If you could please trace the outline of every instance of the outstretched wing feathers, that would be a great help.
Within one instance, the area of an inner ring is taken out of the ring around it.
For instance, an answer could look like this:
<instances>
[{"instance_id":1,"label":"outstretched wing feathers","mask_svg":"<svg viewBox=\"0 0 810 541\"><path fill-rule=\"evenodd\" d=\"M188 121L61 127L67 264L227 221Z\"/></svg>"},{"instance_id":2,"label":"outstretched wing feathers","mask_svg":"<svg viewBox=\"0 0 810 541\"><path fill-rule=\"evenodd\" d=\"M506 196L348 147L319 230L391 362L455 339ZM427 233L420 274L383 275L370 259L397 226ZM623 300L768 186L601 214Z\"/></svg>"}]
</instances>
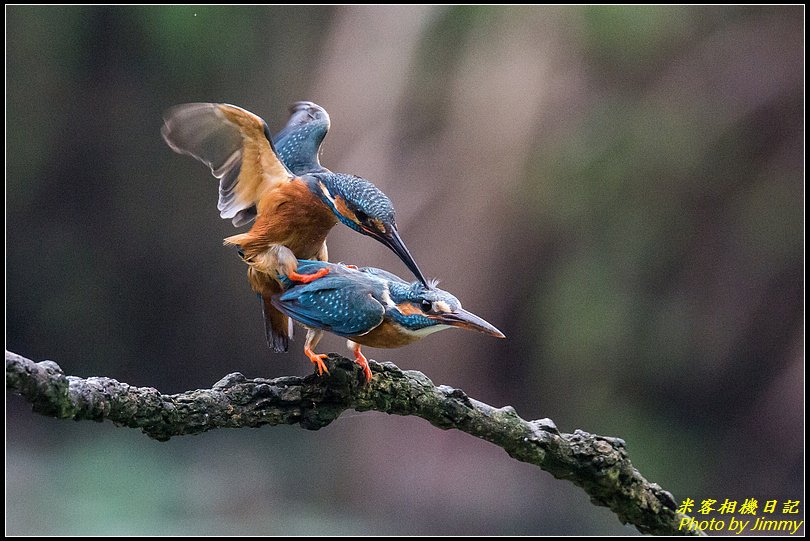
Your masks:
<instances>
[{"instance_id":1,"label":"outstretched wing feathers","mask_svg":"<svg viewBox=\"0 0 810 541\"><path fill-rule=\"evenodd\" d=\"M223 166L232 161L233 156L241 147L242 136L236 127L222 121L222 117L218 113L217 104L207 103L189 103L172 107L164 113L164 123L162 134L168 145L176 152L190 155L209 166L216 177L221 177Z\"/></svg>"},{"instance_id":2,"label":"outstretched wing feathers","mask_svg":"<svg viewBox=\"0 0 810 541\"><path fill-rule=\"evenodd\" d=\"M295 103L290 109L291 116L283 129L277 133L274 139L275 147L280 158L293 173L300 175L319 172L329 171L320 164L318 155L323 141L330 127L330 117L324 108L312 102L302 101Z\"/></svg>"},{"instance_id":3,"label":"outstretched wing feathers","mask_svg":"<svg viewBox=\"0 0 810 541\"><path fill-rule=\"evenodd\" d=\"M271 141L266 123L256 115L234 105L209 103L191 103L175 106L166 112L162 134L168 145L176 152L190 155L209 166L214 176L220 179L218 207L222 218L231 219L236 227L251 222L261 210L262 195L295 177L278 157Z\"/></svg>"}]
</instances>

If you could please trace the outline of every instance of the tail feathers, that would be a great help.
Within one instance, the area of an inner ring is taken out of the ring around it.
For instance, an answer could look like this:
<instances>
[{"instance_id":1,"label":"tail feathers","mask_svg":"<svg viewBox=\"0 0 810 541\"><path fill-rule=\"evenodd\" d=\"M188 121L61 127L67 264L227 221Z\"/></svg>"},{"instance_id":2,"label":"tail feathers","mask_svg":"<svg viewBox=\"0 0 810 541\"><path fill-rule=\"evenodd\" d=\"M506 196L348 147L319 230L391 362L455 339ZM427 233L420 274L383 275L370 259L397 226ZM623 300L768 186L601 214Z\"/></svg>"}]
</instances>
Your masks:
<instances>
[{"instance_id":1,"label":"tail feathers","mask_svg":"<svg viewBox=\"0 0 810 541\"><path fill-rule=\"evenodd\" d=\"M265 299L260 297L262 304L262 310L265 327L266 338L268 346L275 352L286 352L289 348L289 342L293 334L292 322L288 317L277 310L271 303L269 298Z\"/></svg>"},{"instance_id":2,"label":"tail feathers","mask_svg":"<svg viewBox=\"0 0 810 541\"><path fill-rule=\"evenodd\" d=\"M261 303L268 346L275 352L284 352L288 350L290 340L293 334L292 321L272 305L271 297L282 292L282 287L278 280L296 268L297 262L293 253L286 247L282 245L274 245L266 246L260 251L256 252L249 243L249 235L244 234L227 238L226 242L238 245L240 249L240 254L248 265L248 279L252 288L257 294Z\"/></svg>"}]
</instances>

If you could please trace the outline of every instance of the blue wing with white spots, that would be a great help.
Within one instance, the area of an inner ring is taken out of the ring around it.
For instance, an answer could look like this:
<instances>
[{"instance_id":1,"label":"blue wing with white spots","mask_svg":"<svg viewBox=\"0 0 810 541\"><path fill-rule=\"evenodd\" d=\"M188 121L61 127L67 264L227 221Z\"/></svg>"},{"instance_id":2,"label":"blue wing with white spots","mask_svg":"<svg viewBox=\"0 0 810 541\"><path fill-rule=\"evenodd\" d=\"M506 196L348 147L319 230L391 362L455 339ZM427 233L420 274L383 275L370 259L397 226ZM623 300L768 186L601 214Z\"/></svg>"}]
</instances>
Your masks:
<instances>
[{"instance_id":1,"label":"blue wing with white spots","mask_svg":"<svg viewBox=\"0 0 810 541\"><path fill-rule=\"evenodd\" d=\"M289 317L309 327L329 331L338 335L348 337L361 335L370 331L382 323L385 313L383 305L374 298L373 293L382 286L377 281L353 269L334 269L340 265L328 265L333 269L329 274L310 283L295 285L282 294L274 296L272 300L274 306ZM297 272L305 272L313 270L307 267L308 262L302 261Z\"/></svg>"},{"instance_id":2,"label":"blue wing with white spots","mask_svg":"<svg viewBox=\"0 0 810 541\"><path fill-rule=\"evenodd\" d=\"M323 140L328 132L330 125L329 116L325 109L314 103L305 101L301 101L294 104L291 108L291 116L286 125L273 139L279 157L294 174L299 175L321 172L329 172L319 162L318 154Z\"/></svg>"}]
</instances>

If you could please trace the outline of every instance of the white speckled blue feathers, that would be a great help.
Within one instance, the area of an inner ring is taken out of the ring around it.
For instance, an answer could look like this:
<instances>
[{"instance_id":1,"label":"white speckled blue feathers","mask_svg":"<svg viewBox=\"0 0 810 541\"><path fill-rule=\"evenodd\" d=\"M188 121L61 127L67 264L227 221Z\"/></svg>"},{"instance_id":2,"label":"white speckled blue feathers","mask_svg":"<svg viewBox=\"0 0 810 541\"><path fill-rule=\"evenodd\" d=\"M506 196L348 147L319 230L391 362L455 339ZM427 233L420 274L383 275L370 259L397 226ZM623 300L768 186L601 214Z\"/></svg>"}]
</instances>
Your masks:
<instances>
[{"instance_id":1,"label":"white speckled blue feathers","mask_svg":"<svg viewBox=\"0 0 810 541\"><path fill-rule=\"evenodd\" d=\"M305 260L299 260L298 271L303 274L313 274L322 268L330 268L329 274L308 284L295 285L282 294L274 297L273 305L283 313L307 327L328 331L340 336L349 337L364 334L382 323L385 313L385 307L376 299L385 296L386 282L356 270L337 264Z\"/></svg>"},{"instance_id":2,"label":"white speckled blue feathers","mask_svg":"<svg viewBox=\"0 0 810 541\"><path fill-rule=\"evenodd\" d=\"M291 116L284 128L275 135L273 139L278 156L294 174L299 175L329 171L319 163L319 154L322 143L330 127L330 117L324 108L312 102L301 101L295 103L290 109Z\"/></svg>"}]
</instances>

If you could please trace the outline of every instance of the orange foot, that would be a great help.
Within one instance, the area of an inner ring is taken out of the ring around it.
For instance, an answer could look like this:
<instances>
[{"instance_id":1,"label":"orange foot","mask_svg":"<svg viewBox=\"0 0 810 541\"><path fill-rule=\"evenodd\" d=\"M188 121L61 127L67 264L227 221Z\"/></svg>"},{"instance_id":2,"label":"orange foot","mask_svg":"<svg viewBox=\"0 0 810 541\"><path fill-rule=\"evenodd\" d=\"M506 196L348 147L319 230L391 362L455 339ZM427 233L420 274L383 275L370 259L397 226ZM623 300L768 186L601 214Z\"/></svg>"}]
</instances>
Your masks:
<instances>
[{"instance_id":1,"label":"orange foot","mask_svg":"<svg viewBox=\"0 0 810 541\"><path fill-rule=\"evenodd\" d=\"M355 358L355 362L362 368L366 379L367 384L371 382L372 377L372 373L366 358L361 351L361 345L357 344L353 350Z\"/></svg>"},{"instance_id":2,"label":"orange foot","mask_svg":"<svg viewBox=\"0 0 810 541\"><path fill-rule=\"evenodd\" d=\"M311 348L305 347L304 352L313 364L315 364L319 375L323 375L323 373L329 373L329 372L323 360L329 356L326 354L319 354L315 353Z\"/></svg>"},{"instance_id":3,"label":"orange foot","mask_svg":"<svg viewBox=\"0 0 810 541\"><path fill-rule=\"evenodd\" d=\"M326 275L330 272L330 268L323 268L312 274L300 274L295 271L288 273L288 278L293 281L304 283L309 283L322 277Z\"/></svg>"},{"instance_id":4,"label":"orange foot","mask_svg":"<svg viewBox=\"0 0 810 541\"><path fill-rule=\"evenodd\" d=\"M354 265L345 265L347 268L355 270L358 270L358 266Z\"/></svg>"}]
</instances>

